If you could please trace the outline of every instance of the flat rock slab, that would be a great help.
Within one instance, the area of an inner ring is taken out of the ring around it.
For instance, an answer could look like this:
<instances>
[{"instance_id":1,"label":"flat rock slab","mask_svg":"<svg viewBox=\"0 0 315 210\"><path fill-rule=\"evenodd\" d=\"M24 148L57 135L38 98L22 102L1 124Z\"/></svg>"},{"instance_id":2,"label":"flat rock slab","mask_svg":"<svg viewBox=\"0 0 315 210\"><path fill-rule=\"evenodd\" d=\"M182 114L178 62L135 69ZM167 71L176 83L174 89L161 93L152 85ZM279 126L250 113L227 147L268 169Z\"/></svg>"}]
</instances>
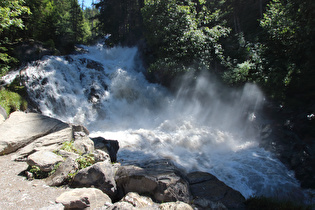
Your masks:
<instances>
[{"instance_id":1,"label":"flat rock slab","mask_svg":"<svg viewBox=\"0 0 315 210\"><path fill-rule=\"evenodd\" d=\"M17 151L12 157L14 160L21 161L25 160L27 157L37 151L43 150L56 151L60 149L63 145L63 143L67 141L69 142L72 140L73 134L72 129L70 126L59 131L54 132L39 138L22 148Z\"/></svg>"},{"instance_id":2,"label":"flat rock slab","mask_svg":"<svg viewBox=\"0 0 315 210\"><path fill-rule=\"evenodd\" d=\"M41 137L45 136L49 134L69 127L69 125L59 120L48 117L40 114L35 113L14 112L10 116L4 123L0 124L0 134L1 132L0 141L0 154L2 155L11 153L27 145L37 139Z\"/></svg>"},{"instance_id":3,"label":"flat rock slab","mask_svg":"<svg viewBox=\"0 0 315 210\"><path fill-rule=\"evenodd\" d=\"M83 209L87 208L94 209L103 207L106 204L111 204L111 200L108 195L107 195L100 190L95 188L80 188L76 189L72 189L62 194L56 199L56 203L62 203L66 209Z\"/></svg>"}]
</instances>

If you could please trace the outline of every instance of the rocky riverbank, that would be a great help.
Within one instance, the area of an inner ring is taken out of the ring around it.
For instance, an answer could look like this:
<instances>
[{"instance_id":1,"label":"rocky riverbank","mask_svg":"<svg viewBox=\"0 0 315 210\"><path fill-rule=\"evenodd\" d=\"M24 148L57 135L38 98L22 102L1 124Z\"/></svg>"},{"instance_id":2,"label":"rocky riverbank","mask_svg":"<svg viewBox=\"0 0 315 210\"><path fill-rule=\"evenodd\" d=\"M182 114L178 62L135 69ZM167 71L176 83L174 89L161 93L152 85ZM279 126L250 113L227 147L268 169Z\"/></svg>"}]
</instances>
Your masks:
<instances>
[{"instance_id":1,"label":"rocky riverbank","mask_svg":"<svg viewBox=\"0 0 315 210\"><path fill-rule=\"evenodd\" d=\"M68 124L52 118L35 113L14 112L0 126L0 156L1 172L1 206L6 209L21 208L64 209L64 208L119 209L244 209L245 198L238 192L229 187L209 173L201 172L186 173L177 167L169 159L145 160L133 165L121 165L115 162L119 146L118 141L100 138L89 138L89 131L82 126Z\"/></svg>"}]
</instances>

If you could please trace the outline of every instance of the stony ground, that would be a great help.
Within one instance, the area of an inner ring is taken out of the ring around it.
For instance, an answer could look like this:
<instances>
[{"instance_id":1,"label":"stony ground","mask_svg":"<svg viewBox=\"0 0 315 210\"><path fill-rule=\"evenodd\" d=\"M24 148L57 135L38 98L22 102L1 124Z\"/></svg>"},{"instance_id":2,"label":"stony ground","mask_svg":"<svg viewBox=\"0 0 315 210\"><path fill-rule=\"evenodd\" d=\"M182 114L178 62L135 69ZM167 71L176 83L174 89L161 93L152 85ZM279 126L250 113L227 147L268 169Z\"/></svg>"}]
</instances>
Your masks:
<instances>
[{"instance_id":1,"label":"stony ground","mask_svg":"<svg viewBox=\"0 0 315 210\"><path fill-rule=\"evenodd\" d=\"M11 153L10 155L0 156L0 210L15 209L37 209L49 206L54 203L56 198L63 192L67 190L64 188L60 188L50 187L45 184L44 180L35 180L29 181L24 177L23 173L27 168L27 163L23 162L16 162L11 160Z\"/></svg>"}]
</instances>

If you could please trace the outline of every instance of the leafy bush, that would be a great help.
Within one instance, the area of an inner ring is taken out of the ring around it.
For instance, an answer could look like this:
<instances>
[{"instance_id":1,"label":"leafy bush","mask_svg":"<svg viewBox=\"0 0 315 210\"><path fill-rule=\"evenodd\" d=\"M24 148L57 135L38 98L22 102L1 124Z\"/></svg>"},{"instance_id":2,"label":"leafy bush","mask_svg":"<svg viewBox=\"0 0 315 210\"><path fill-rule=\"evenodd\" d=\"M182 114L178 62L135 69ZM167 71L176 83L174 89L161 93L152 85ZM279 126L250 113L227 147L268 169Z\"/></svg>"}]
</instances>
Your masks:
<instances>
[{"instance_id":1,"label":"leafy bush","mask_svg":"<svg viewBox=\"0 0 315 210\"><path fill-rule=\"evenodd\" d=\"M65 150L65 151L77 153L79 154L80 153L76 150L78 149L75 149L73 143L75 142L73 141L65 141L62 146L61 149L61 150Z\"/></svg>"},{"instance_id":2,"label":"leafy bush","mask_svg":"<svg viewBox=\"0 0 315 210\"><path fill-rule=\"evenodd\" d=\"M41 171L39 167L37 166L28 166L30 167L26 170L29 171L33 174L34 178L38 179L42 179L48 177L49 173L47 172Z\"/></svg>"},{"instance_id":3,"label":"leafy bush","mask_svg":"<svg viewBox=\"0 0 315 210\"><path fill-rule=\"evenodd\" d=\"M15 111L19 110L23 111L27 109L27 103L25 99L24 99L17 93L6 90L0 90L0 104L6 111L8 115L12 112Z\"/></svg>"},{"instance_id":4,"label":"leafy bush","mask_svg":"<svg viewBox=\"0 0 315 210\"><path fill-rule=\"evenodd\" d=\"M79 169L83 169L93 165L95 163L95 159L93 155L94 154L86 154L82 156L81 156L77 159L76 160L79 164Z\"/></svg>"},{"instance_id":5,"label":"leafy bush","mask_svg":"<svg viewBox=\"0 0 315 210\"><path fill-rule=\"evenodd\" d=\"M201 67L210 68L212 61L217 58L221 59L223 55L223 51L220 39L229 35L231 29L225 26L225 22L221 22L223 14L221 10L216 8L213 4L220 4L220 2L211 2L201 1L198 3L190 0L184 1L166 0L168 1L157 1L147 0L141 10L145 29L145 37L149 46L153 51L153 59L150 63L149 71L157 76L157 79L164 84L169 82L165 80L171 80L175 77L192 69L188 66L197 65L197 69Z\"/></svg>"}]
</instances>

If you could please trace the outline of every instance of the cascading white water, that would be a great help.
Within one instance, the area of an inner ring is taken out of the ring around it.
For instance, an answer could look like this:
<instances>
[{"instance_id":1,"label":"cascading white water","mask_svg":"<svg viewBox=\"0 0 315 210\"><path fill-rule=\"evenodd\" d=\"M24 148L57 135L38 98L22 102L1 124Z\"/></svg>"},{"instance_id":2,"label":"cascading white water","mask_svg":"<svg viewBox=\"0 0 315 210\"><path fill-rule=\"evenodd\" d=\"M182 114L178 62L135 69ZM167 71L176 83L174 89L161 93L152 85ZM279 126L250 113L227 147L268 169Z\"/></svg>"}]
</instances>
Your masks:
<instances>
[{"instance_id":1,"label":"cascading white water","mask_svg":"<svg viewBox=\"0 0 315 210\"><path fill-rule=\"evenodd\" d=\"M25 69L26 83L30 95L39 106L43 114L57 118L67 122L83 124L90 130L92 137L102 136L107 139L119 139L120 147L118 155L118 161L125 164L152 158L168 158L188 171L200 170L210 172L231 187L239 191L247 198L253 195L277 195L299 194L299 184L289 170L270 153L259 147L255 139L257 134L255 129L255 112L263 102L263 95L255 85L249 84L245 85L243 89L233 91L224 87L213 80L210 75L202 74L192 82L184 77L183 82L178 84L179 90L175 96L159 85L149 83L142 74L143 68L137 61L137 49L116 47L108 49L100 45L90 47L84 47L88 52L83 54L71 55L66 57L50 56L31 64ZM16 75L12 74L3 79L9 82ZM97 62L95 66L89 64L92 60Z\"/></svg>"}]
</instances>

